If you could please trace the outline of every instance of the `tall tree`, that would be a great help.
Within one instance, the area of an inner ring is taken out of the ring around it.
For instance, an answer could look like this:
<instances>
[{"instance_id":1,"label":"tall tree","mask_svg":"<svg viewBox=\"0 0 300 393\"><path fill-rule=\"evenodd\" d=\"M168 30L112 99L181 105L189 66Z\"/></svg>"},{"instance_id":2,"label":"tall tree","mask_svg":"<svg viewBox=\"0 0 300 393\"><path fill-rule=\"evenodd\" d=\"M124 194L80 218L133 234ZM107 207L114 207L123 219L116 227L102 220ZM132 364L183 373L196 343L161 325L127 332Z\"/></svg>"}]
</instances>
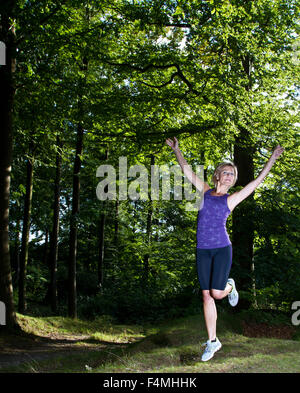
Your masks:
<instances>
[{"instance_id":1,"label":"tall tree","mask_svg":"<svg viewBox=\"0 0 300 393\"><path fill-rule=\"evenodd\" d=\"M61 155L61 151L62 145L59 134L57 134L56 147L57 145L56 162L56 170L54 188L53 218L52 231L51 230L50 241L49 266L50 268L50 296L51 308L53 312L57 312L57 269L58 247L59 225L60 190L61 168L62 159Z\"/></svg>"},{"instance_id":2,"label":"tall tree","mask_svg":"<svg viewBox=\"0 0 300 393\"><path fill-rule=\"evenodd\" d=\"M77 126L77 134L76 149L74 161L73 178L72 204L72 208L70 224L69 254L69 263L68 270L69 274L68 278L69 282L68 293L68 315L73 318L77 318L77 304L76 281L76 266L77 244L77 237L78 223L80 204L80 180L81 158L83 150L83 140L84 130L83 126L80 122Z\"/></svg>"},{"instance_id":3,"label":"tall tree","mask_svg":"<svg viewBox=\"0 0 300 393\"><path fill-rule=\"evenodd\" d=\"M33 179L34 163L34 156L33 150L35 149L31 147L29 153L26 165L26 190L24 204L24 211L22 231L22 237L20 259L20 266L19 289L19 296L18 311L23 314L26 310L26 274L28 259L28 248L30 229L30 222L32 202Z\"/></svg>"},{"instance_id":4,"label":"tall tree","mask_svg":"<svg viewBox=\"0 0 300 393\"><path fill-rule=\"evenodd\" d=\"M152 232L153 212L153 204L151 196L151 192L148 192L148 197L147 210L146 231L146 250L147 250L144 256L144 262L143 260L144 268L144 272L143 274L144 278L144 282L147 286L149 275L149 268L150 252L152 236ZM155 164L155 156L151 153L150 160L150 172L151 174L151 169Z\"/></svg>"},{"instance_id":5,"label":"tall tree","mask_svg":"<svg viewBox=\"0 0 300 393\"><path fill-rule=\"evenodd\" d=\"M97 267L98 273L98 286L103 289L104 281L104 246L105 246L104 242L105 228L105 224L106 216L104 212L103 211L100 215L99 228L98 226L99 240L98 263L98 269Z\"/></svg>"},{"instance_id":6,"label":"tall tree","mask_svg":"<svg viewBox=\"0 0 300 393\"><path fill-rule=\"evenodd\" d=\"M98 264L97 268L98 272L98 286L102 289L103 289L104 281L104 262L105 242L104 244L105 236L105 231L106 213L104 209L100 214L100 216L98 228L98 238L99 236L98 245L99 248L98 253ZM105 154L104 158L106 162L107 161L109 152L108 148L106 148L105 150ZM107 192L107 186L106 186L104 191ZM116 237L116 231L115 233L115 239Z\"/></svg>"},{"instance_id":7,"label":"tall tree","mask_svg":"<svg viewBox=\"0 0 300 393\"><path fill-rule=\"evenodd\" d=\"M16 325L16 319L13 302L13 295L11 271L9 248L9 205L13 139L13 109L15 90L14 79L14 75L16 64L16 42L15 27L14 23L15 19L16 5L14 0L10 0L1 4L0 15L1 15L0 32L0 39L6 46L6 65L0 65L0 83L1 87L0 98L1 137L0 150L0 301L4 302L6 306L6 323L9 328Z\"/></svg>"}]
</instances>

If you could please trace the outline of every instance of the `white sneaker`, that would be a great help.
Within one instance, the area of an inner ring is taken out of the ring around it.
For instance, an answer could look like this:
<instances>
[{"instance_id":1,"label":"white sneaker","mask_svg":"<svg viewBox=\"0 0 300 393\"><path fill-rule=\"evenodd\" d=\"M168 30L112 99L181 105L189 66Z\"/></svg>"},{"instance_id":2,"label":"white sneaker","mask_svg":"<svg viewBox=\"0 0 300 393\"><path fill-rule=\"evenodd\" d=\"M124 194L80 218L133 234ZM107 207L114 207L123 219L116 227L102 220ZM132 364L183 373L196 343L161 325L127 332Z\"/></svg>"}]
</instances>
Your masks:
<instances>
[{"instance_id":1,"label":"white sneaker","mask_svg":"<svg viewBox=\"0 0 300 393\"><path fill-rule=\"evenodd\" d=\"M221 349L222 345L218 339L219 338L216 338L216 342L213 342L209 340L203 345L206 345L206 347L201 359L203 361L207 361L211 359L214 356L215 352Z\"/></svg>"},{"instance_id":2,"label":"white sneaker","mask_svg":"<svg viewBox=\"0 0 300 393\"><path fill-rule=\"evenodd\" d=\"M229 278L227 282L232 286L232 290L231 291L228 295L228 300L230 305L234 307L235 306L237 305L239 299L239 295L236 289L235 283L234 279L230 278Z\"/></svg>"}]
</instances>

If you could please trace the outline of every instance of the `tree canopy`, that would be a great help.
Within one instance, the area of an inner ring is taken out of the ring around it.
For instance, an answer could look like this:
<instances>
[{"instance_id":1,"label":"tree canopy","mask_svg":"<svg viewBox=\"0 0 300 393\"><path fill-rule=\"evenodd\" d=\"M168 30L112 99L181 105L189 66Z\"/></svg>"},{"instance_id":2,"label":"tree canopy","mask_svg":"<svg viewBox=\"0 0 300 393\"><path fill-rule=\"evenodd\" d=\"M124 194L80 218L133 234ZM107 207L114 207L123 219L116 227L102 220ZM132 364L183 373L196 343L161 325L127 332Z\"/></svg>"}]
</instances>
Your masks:
<instances>
[{"instance_id":1,"label":"tree canopy","mask_svg":"<svg viewBox=\"0 0 300 393\"><path fill-rule=\"evenodd\" d=\"M0 65L1 95L1 172L0 215L1 231L0 298L9 310L8 324L14 324L14 303L18 303L19 312L26 312L26 301L52 304L53 311L89 317L104 313L137 318L144 313L152 317L160 307L167 312L171 298L178 307L190 301L198 287L194 263L197 212L186 210L186 200L176 200L172 191L170 200L152 199L149 185L149 199L98 201L96 169L103 164L114 166L119 177L119 157L127 157L127 166L143 165L151 175L151 165L173 166L177 162L165 142L166 137L177 136L184 156L193 167L203 165L209 184L216 163L229 158L237 163L240 175L236 187L242 187L257 175L277 144L285 147L285 153L253 197L243 203L229 220L228 229L234 241L234 268L242 283L242 298L263 307L288 307L299 295L299 167L299 62L298 58L299 2L292 0L221 0L182 0L42 1L10 0L1 6L0 39L7 47L7 65ZM136 179L128 176L129 184Z\"/></svg>"}]
</instances>

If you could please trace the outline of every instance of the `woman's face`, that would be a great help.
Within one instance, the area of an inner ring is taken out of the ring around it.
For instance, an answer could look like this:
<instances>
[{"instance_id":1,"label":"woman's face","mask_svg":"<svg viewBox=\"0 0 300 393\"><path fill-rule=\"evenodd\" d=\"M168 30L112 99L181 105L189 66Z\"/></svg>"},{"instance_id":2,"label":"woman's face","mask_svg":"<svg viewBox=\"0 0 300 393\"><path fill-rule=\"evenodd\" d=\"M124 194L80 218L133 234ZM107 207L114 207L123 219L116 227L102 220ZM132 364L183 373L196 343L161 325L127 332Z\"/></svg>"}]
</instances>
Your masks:
<instances>
[{"instance_id":1,"label":"woman's face","mask_svg":"<svg viewBox=\"0 0 300 393\"><path fill-rule=\"evenodd\" d=\"M221 185L225 185L230 186L233 184L235 177L235 175L234 168L230 166L224 166L219 173L218 180L218 181Z\"/></svg>"}]
</instances>

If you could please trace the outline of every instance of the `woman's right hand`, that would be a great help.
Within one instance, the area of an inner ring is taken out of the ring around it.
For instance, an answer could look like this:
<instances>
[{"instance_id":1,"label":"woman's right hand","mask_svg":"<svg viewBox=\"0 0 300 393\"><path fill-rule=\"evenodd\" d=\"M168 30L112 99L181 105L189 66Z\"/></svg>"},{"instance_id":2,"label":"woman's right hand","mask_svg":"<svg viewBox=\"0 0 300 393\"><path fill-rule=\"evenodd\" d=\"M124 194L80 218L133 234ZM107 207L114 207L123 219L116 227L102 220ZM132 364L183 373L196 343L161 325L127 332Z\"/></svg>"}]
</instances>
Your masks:
<instances>
[{"instance_id":1,"label":"woman's right hand","mask_svg":"<svg viewBox=\"0 0 300 393\"><path fill-rule=\"evenodd\" d=\"M174 151L178 149L179 148L179 144L177 139L175 136L173 141L171 138L166 139L166 144L171 147Z\"/></svg>"}]
</instances>

